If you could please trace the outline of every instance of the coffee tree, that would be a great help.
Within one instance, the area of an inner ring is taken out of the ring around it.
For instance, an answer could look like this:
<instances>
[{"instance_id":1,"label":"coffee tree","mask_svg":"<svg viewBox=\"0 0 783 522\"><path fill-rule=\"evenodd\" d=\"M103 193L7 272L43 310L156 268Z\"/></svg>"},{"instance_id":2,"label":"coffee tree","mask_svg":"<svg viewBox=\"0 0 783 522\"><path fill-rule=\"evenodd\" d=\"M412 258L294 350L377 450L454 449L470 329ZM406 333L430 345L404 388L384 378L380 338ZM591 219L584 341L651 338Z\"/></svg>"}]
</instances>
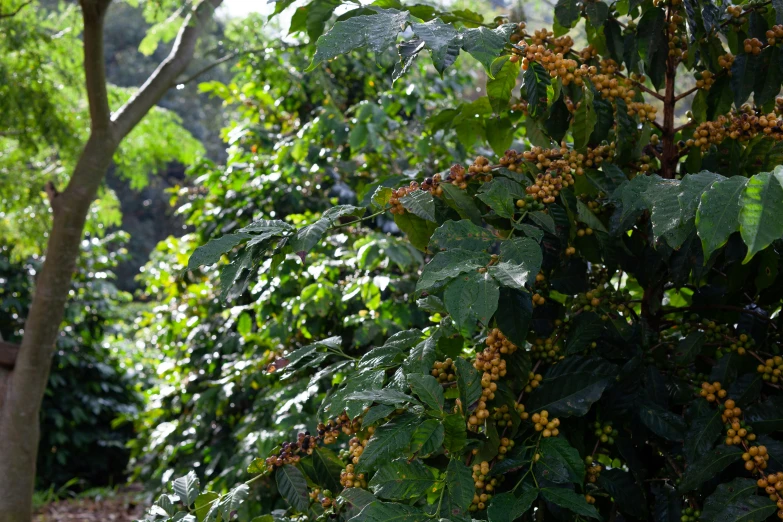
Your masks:
<instances>
[{"instance_id":1,"label":"coffee tree","mask_svg":"<svg viewBox=\"0 0 783 522\"><path fill-rule=\"evenodd\" d=\"M357 230L390 213L401 232L428 257L414 290L419 308L432 314L432 327L402 331L371 350L357 350L333 337L303 346L291 346L270 368L280 374L313 373L333 384L313 425L249 465L250 479L224 494L200 491L194 472L172 482L175 496L163 495L154 510L164 519L229 520L255 483L273 481L289 507L259 520L604 520L759 521L783 518L783 396L781 390L779 253L783 229L783 190L781 106L783 12L773 1L720 6L703 0L622 0L618 2L559 0L552 28L534 28L502 18L489 23L470 11L440 12L427 6L406 7L393 2L347 11L319 38L310 68L364 46L381 55L396 44L400 58L396 78L426 51L441 74L465 51L483 65L487 75L486 96L430 116L431 127L453 130L467 148L486 141L495 152L398 187L378 187L369 206L340 205L304 225L268 218L206 243L192 254L189 267L214 264L229 252L219 280L227 289L262 271L268 278L294 258L307 267L309 254L336 227ZM320 13L321 1L298 9L294 24Z\"/></svg>"}]
</instances>

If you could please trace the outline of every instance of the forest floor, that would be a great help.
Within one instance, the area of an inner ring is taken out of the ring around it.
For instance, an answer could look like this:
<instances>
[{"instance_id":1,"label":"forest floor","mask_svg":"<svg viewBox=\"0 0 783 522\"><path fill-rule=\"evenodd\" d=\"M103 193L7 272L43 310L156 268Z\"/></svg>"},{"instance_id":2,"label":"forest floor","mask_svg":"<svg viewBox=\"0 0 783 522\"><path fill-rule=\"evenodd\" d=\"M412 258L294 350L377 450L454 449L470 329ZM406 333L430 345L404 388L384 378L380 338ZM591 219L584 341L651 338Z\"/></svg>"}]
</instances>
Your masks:
<instances>
[{"instance_id":1,"label":"forest floor","mask_svg":"<svg viewBox=\"0 0 783 522\"><path fill-rule=\"evenodd\" d=\"M139 500L139 495L137 491L113 491L106 495L98 495L89 497L58 500L46 504L38 508L32 522L131 522L141 518L144 513L144 503Z\"/></svg>"}]
</instances>

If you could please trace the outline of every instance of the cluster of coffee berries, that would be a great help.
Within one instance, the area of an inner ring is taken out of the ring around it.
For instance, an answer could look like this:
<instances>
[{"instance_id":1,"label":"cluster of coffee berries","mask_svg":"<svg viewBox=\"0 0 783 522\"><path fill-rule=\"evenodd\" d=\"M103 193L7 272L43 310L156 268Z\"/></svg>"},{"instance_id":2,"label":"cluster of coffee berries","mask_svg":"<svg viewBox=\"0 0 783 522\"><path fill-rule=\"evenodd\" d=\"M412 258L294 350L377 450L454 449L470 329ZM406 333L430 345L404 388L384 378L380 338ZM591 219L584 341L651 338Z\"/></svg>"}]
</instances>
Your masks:
<instances>
[{"instance_id":1,"label":"cluster of coffee berries","mask_svg":"<svg viewBox=\"0 0 783 522\"><path fill-rule=\"evenodd\" d=\"M500 482L500 479L495 477L489 478L490 468L489 462L484 461L478 464L474 464L472 468L472 476L476 490L471 504L469 510L473 512L485 509L489 500L491 500L493 491Z\"/></svg>"},{"instance_id":2,"label":"cluster of coffee berries","mask_svg":"<svg viewBox=\"0 0 783 522\"><path fill-rule=\"evenodd\" d=\"M734 18L738 18L742 16L743 12L743 7L741 6L728 6L727 9L728 14Z\"/></svg>"},{"instance_id":3,"label":"cluster of coffee berries","mask_svg":"<svg viewBox=\"0 0 783 522\"><path fill-rule=\"evenodd\" d=\"M585 501L589 504L595 504L596 500L593 496L589 494L585 494L584 499L585 497Z\"/></svg>"},{"instance_id":4,"label":"cluster of coffee berries","mask_svg":"<svg viewBox=\"0 0 783 522\"><path fill-rule=\"evenodd\" d=\"M540 173L536 176L533 184L525 187L526 193L535 199L539 199L542 203L547 204L554 203L561 190L574 182L570 174L563 175L554 174L550 172Z\"/></svg>"},{"instance_id":5,"label":"cluster of coffee berries","mask_svg":"<svg viewBox=\"0 0 783 522\"><path fill-rule=\"evenodd\" d=\"M553 33L543 29L534 32L524 48L523 55L522 69L527 70L533 61L544 67L552 78L559 77L562 81L563 85L566 86L572 83L579 86L583 85L583 77L589 74L589 69L586 65L580 67L576 60L565 58L571 50L574 43L571 37L567 35L555 38Z\"/></svg>"},{"instance_id":6,"label":"cluster of coffee berries","mask_svg":"<svg viewBox=\"0 0 783 522\"><path fill-rule=\"evenodd\" d=\"M594 460L593 456L589 456L585 458L586 470L587 473L586 478L589 483L596 483L601 471L602 471L602 466Z\"/></svg>"},{"instance_id":7,"label":"cluster of coffee berries","mask_svg":"<svg viewBox=\"0 0 783 522\"><path fill-rule=\"evenodd\" d=\"M506 437L500 439L500 444L498 448L499 456L503 456L510 451L515 446L515 442L513 440Z\"/></svg>"},{"instance_id":8,"label":"cluster of coffee berries","mask_svg":"<svg viewBox=\"0 0 783 522\"><path fill-rule=\"evenodd\" d=\"M542 374L537 374L531 371L528 377L528 382L524 389L525 393L529 393L541 385L543 378ZM522 415L522 419L527 419L527 416ZM520 405L518 406L522 406L522 411L524 411L524 406Z\"/></svg>"},{"instance_id":9,"label":"cluster of coffee berries","mask_svg":"<svg viewBox=\"0 0 783 522\"><path fill-rule=\"evenodd\" d=\"M391 207L389 211L393 214L404 214L406 210L400 200L419 189L418 181L411 181L409 186L405 187L401 187L397 189L393 189L389 202Z\"/></svg>"},{"instance_id":10,"label":"cluster of coffee berries","mask_svg":"<svg viewBox=\"0 0 783 522\"><path fill-rule=\"evenodd\" d=\"M702 382L701 388L699 392L700 396L705 398L709 402L715 402L719 399L725 398L727 394L727 390L723 389L721 383L716 381L711 384L708 382Z\"/></svg>"},{"instance_id":11,"label":"cluster of coffee berries","mask_svg":"<svg viewBox=\"0 0 783 522\"><path fill-rule=\"evenodd\" d=\"M346 435L350 436L357 432L361 426L361 421L359 418L351 420L347 414L344 412L334 419L330 419L325 423L319 423L317 427L318 437L322 439L325 445L335 443L341 431Z\"/></svg>"},{"instance_id":12,"label":"cluster of coffee berries","mask_svg":"<svg viewBox=\"0 0 783 522\"><path fill-rule=\"evenodd\" d=\"M695 130L692 138L686 141L686 147L699 146L704 152L713 144L719 144L728 138L743 142L750 140L762 133L776 140L783 140L783 120L774 113L756 115L751 108L740 113L733 112L728 116L720 115L717 120L702 123Z\"/></svg>"},{"instance_id":13,"label":"cluster of coffee berries","mask_svg":"<svg viewBox=\"0 0 783 522\"><path fill-rule=\"evenodd\" d=\"M452 358L448 358L442 362L437 361L433 364L433 368L431 371L431 375L437 379L441 383L452 382L456 380L455 367Z\"/></svg>"},{"instance_id":14,"label":"cluster of coffee berries","mask_svg":"<svg viewBox=\"0 0 783 522\"><path fill-rule=\"evenodd\" d=\"M770 500L776 501L778 509L778 517L783 519L783 498L780 496L783 495L783 472L778 472L776 473L771 473L758 479L757 482L757 486L764 489ZM757 455L751 458L755 459L759 456ZM763 448L760 445L758 449ZM758 448L750 448L754 450Z\"/></svg>"},{"instance_id":15,"label":"cluster of coffee berries","mask_svg":"<svg viewBox=\"0 0 783 522\"><path fill-rule=\"evenodd\" d=\"M513 423L511 419L511 415L509 412L509 405L503 405L499 407L495 407L493 412L492 417L495 420L498 427L512 427Z\"/></svg>"},{"instance_id":16,"label":"cluster of coffee berries","mask_svg":"<svg viewBox=\"0 0 783 522\"><path fill-rule=\"evenodd\" d=\"M749 38L744 40L743 45L743 49L746 54L751 54L756 55L760 54L762 49L764 45L761 41L756 38Z\"/></svg>"},{"instance_id":17,"label":"cluster of coffee berries","mask_svg":"<svg viewBox=\"0 0 783 522\"><path fill-rule=\"evenodd\" d=\"M333 494L330 490L326 489L322 490L319 488L314 488L309 494L309 498L314 502L319 502L324 509L325 509L335 504L335 500Z\"/></svg>"},{"instance_id":18,"label":"cluster of coffee berries","mask_svg":"<svg viewBox=\"0 0 783 522\"><path fill-rule=\"evenodd\" d=\"M775 45L778 39L783 38L783 25L774 25L771 29L766 31L766 35L769 45Z\"/></svg>"},{"instance_id":19,"label":"cluster of coffee berries","mask_svg":"<svg viewBox=\"0 0 783 522\"><path fill-rule=\"evenodd\" d=\"M556 418L549 420L548 416L549 414L547 410L542 410L540 413L534 413L531 417L531 419L534 424L535 431L542 432L542 436L546 438L554 436L558 436L560 422L558 418Z\"/></svg>"},{"instance_id":20,"label":"cluster of coffee berries","mask_svg":"<svg viewBox=\"0 0 783 522\"><path fill-rule=\"evenodd\" d=\"M603 301L604 292L604 288L600 287L596 287L583 293L577 294L573 299L571 306L572 313L579 312L588 312L593 311L601 305Z\"/></svg>"},{"instance_id":21,"label":"cluster of coffee berries","mask_svg":"<svg viewBox=\"0 0 783 522\"><path fill-rule=\"evenodd\" d=\"M526 34L525 30L526 28L526 22L519 22L515 28L514 27L514 32L510 36L510 42L515 45L525 38Z\"/></svg>"},{"instance_id":22,"label":"cluster of coffee berries","mask_svg":"<svg viewBox=\"0 0 783 522\"><path fill-rule=\"evenodd\" d=\"M525 411L525 406L521 403L515 403L515 410L519 415L522 420L527 420L529 417L529 413ZM535 388L540 384L540 380L536 380L534 374L531 373L530 382L525 388L526 393L529 393L534 387L529 385L535 381Z\"/></svg>"},{"instance_id":23,"label":"cluster of coffee berries","mask_svg":"<svg viewBox=\"0 0 783 522\"><path fill-rule=\"evenodd\" d=\"M422 182L421 189L430 192L434 196L440 196L443 194L443 190L440 185L442 178L441 174L436 174L431 177L428 177Z\"/></svg>"},{"instance_id":24,"label":"cluster of coffee berries","mask_svg":"<svg viewBox=\"0 0 783 522\"><path fill-rule=\"evenodd\" d=\"M366 478L364 473L355 473L355 465L349 463L340 475L340 484L346 488L367 488L367 483Z\"/></svg>"},{"instance_id":25,"label":"cluster of coffee berries","mask_svg":"<svg viewBox=\"0 0 783 522\"><path fill-rule=\"evenodd\" d=\"M715 76L712 72L708 70L698 71L695 73L696 85L697 88L709 90L715 81Z\"/></svg>"},{"instance_id":26,"label":"cluster of coffee berries","mask_svg":"<svg viewBox=\"0 0 783 522\"><path fill-rule=\"evenodd\" d=\"M757 371L762 374L762 380L776 384L780 382L781 374L783 371L783 357L779 356L774 356L774 358L765 360L764 364L758 364Z\"/></svg>"},{"instance_id":27,"label":"cluster of coffee berries","mask_svg":"<svg viewBox=\"0 0 783 522\"><path fill-rule=\"evenodd\" d=\"M757 471L766 469L768 464L767 463L770 457L766 447L762 445L748 447L746 452L742 456L743 461L745 461L745 466L746 470L756 473ZM765 486L760 486L761 487L767 487Z\"/></svg>"},{"instance_id":28,"label":"cluster of coffee berries","mask_svg":"<svg viewBox=\"0 0 783 522\"><path fill-rule=\"evenodd\" d=\"M492 177L491 171L493 167L490 163L489 159L483 156L477 156L473 163L468 168L468 172L469 176L476 176L483 181L491 181Z\"/></svg>"},{"instance_id":29,"label":"cluster of coffee berries","mask_svg":"<svg viewBox=\"0 0 783 522\"><path fill-rule=\"evenodd\" d=\"M507 374L506 361L502 359L501 355L510 354L517 350L517 346L512 343L499 329L495 328L490 332L485 341L486 346L484 350L476 354L473 364L476 369L482 373L481 383L482 389L482 396L478 403L476 411L469 417L468 424L469 429L476 431L478 427L490 414L485 402L494 399L497 388L497 380Z\"/></svg>"},{"instance_id":30,"label":"cluster of coffee berries","mask_svg":"<svg viewBox=\"0 0 783 522\"><path fill-rule=\"evenodd\" d=\"M700 510L689 507L685 508L682 512L683 513L680 519L683 522L697 522L700 520L701 512Z\"/></svg>"},{"instance_id":31,"label":"cluster of coffee berries","mask_svg":"<svg viewBox=\"0 0 783 522\"><path fill-rule=\"evenodd\" d=\"M722 55L718 58L718 64L721 68L726 70L730 70L733 64L735 59L734 55L729 52L728 54Z\"/></svg>"},{"instance_id":32,"label":"cluster of coffee berries","mask_svg":"<svg viewBox=\"0 0 783 522\"><path fill-rule=\"evenodd\" d=\"M531 348L530 355L533 360L543 360L549 362L553 362L559 359L563 348L563 340L557 331L556 331L546 338L535 338L531 343Z\"/></svg>"},{"instance_id":33,"label":"cluster of coffee berries","mask_svg":"<svg viewBox=\"0 0 783 522\"><path fill-rule=\"evenodd\" d=\"M739 419L742 411L735 403L732 399L727 399L723 405L722 420L727 426L726 438L725 443L728 445L736 445L743 444L745 440L753 442L757 436L751 432L752 428Z\"/></svg>"},{"instance_id":34,"label":"cluster of coffee berries","mask_svg":"<svg viewBox=\"0 0 783 522\"><path fill-rule=\"evenodd\" d=\"M582 237L586 235L589 236L593 235L594 231L593 229L588 226L583 226L585 227L579 227L576 232L577 237Z\"/></svg>"},{"instance_id":35,"label":"cluster of coffee berries","mask_svg":"<svg viewBox=\"0 0 783 522\"><path fill-rule=\"evenodd\" d=\"M317 446L318 441L316 437L311 436L309 432L298 433L297 442L284 442L281 447L278 453L265 459L265 463L269 471L287 464L295 464L299 462L301 458L301 454L311 455L313 451Z\"/></svg>"},{"instance_id":36,"label":"cluster of coffee berries","mask_svg":"<svg viewBox=\"0 0 783 522\"><path fill-rule=\"evenodd\" d=\"M546 303L546 298L536 292L532 296L532 303L533 307L541 306L542 305Z\"/></svg>"},{"instance_id":37,"label":"cluster of coffee berries","mask_svg":"<svg viewBox=\"0 0 783 522\"><path fill-rule=\"evenodd\" d=\"M614 428L611 423L605 423L603 424L597 420L594 424L595 434L598 438L602 444L614 445L615 439L619 434L618 430Z\"/></svg>"},{"instance_id":38,"label":"cluster of coffee berries","mask_svg":"<svg viewBox=\"0 0 783 522\"><path fill-rule=\"evenodd\" d=\"M517 200L516 205L517 207L526 211L542 211L546 209L546 205L535 198L531 195L526 195L525 197Z\"/></svg>"}]
</instances>

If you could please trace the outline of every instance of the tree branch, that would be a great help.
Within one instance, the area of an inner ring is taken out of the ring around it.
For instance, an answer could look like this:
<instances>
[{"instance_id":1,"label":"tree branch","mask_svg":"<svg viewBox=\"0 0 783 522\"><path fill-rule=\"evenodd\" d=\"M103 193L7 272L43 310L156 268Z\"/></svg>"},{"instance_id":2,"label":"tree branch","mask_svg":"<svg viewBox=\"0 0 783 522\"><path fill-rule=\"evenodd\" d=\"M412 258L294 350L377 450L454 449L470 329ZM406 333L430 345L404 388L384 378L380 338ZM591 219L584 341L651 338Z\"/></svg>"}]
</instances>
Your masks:
<instances>
[{"instance_id":1,"label":"tree branch","mask_svg":"<svg viewBox=\"0 0 783 522\"><path fill-rule=\"evenodd\" d=\"M28 0L20 5L18 8L13 11L6 13L1 13L0 11L0 19L6 18L10 18L16 15L17 14L24 8L32 3L32 0Z\"/></svg>"},{"instance_id":2,"label":"tree branch","mask_svg":"<svg viewBox=\"0 0 783 522\"><path fill-rule=\"evenodd\" d=\"M213 14L215 9L221 4L223 0L201 0L185 18L171 51L167 58L161 62L159 66L134 95L118 110L111 117L117 138L121 139L129 133L148 112L176 82L176 80L189 64L193 56L196 44L204 27Z\"/></svg>"},{"instance_id":3,"label":"tree branch","mask_svg":"<svg viewBox=\"0 0 783 522\"><path fill-rule=\"evenodd\" d=\"M103 40L105 15L111 0L80 0L84 25L83 46L85 78L92 130L107 130L110 124L110 111L107 92Z\"/></svg>"},{"instance_id":4,"label":"tree branch","mask_svg":"<svg viewBox=\"0 0 783 522\"><path fill-rule=\"evenodd\" d=\"M212 62L203 68L189 76L186 79L176 82L177 85L183 85L191 82L203 74L224 63L237 57L255 52L263 52L263 49L258 49L257 48L232 52Z\"/></svg>"}]
</instances>

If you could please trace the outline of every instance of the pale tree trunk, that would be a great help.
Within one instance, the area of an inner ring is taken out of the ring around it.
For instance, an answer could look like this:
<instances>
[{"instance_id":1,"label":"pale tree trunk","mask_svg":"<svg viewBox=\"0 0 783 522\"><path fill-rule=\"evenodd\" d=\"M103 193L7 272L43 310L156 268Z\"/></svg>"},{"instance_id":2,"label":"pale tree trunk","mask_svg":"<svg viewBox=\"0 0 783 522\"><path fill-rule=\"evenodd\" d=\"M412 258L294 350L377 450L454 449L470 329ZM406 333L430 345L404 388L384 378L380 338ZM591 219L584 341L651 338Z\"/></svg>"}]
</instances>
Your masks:
<instances>
[{"instance_id":1,"label":"pale tree trunk","mask_svg":"<svg viewBox=\"0 0 783 522\"><path fill-rule=\"evenodd\" d=\"M0 522L30 522L39 436L39 418L41 404L48 380L54 346L58 336L72 277L76 267L86 219L91 205L120 142L175 83L192 59L196 43L205 25L222 0L203 0L186 16L171 52L134 96L114 114L110 113L106 86L103 49L103 22L110 0L81 0L84 24L84 71L90 110L91 132L66 188L62 193L50 192L53 215L53 225L49 236L44 263L37 276L34 296L25 324L23 338L15 365L11 371L0 368Z\"/></svg>"}]
</instances>

